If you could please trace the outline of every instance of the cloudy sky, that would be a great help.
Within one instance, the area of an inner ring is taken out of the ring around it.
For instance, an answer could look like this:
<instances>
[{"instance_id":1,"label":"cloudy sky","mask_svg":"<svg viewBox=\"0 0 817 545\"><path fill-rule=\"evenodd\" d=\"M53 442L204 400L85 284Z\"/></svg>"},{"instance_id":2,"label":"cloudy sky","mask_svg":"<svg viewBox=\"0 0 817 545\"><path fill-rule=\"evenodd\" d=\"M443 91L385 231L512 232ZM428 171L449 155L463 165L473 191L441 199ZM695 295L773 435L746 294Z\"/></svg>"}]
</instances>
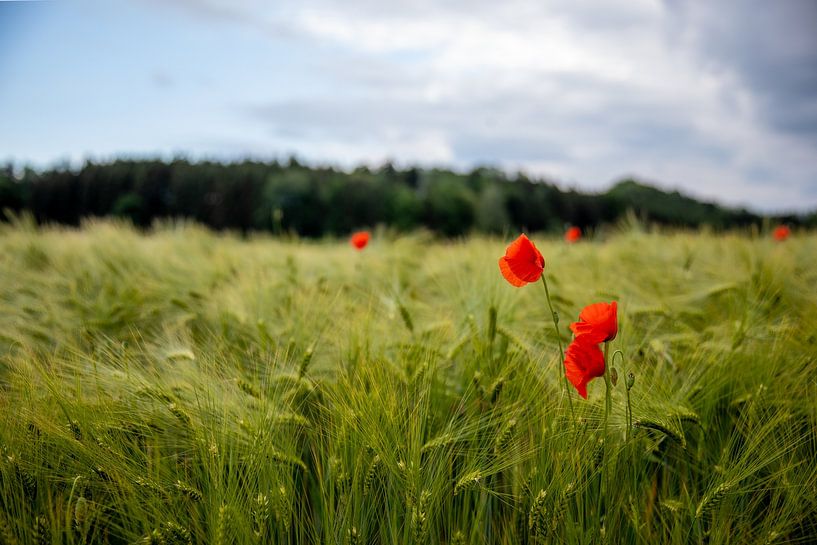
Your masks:
<instances>
[{"instance_id":1,"label":"cloudy sky","mask_svg":"<svg viewBox=\"0 0 817 545\"><path fill-rule=\"evenodd\" d=\"M0 2L0 160L45 166L61 160L104 159L124 155L185 155L195 158L285 157L293 153L308 161L350 167L362 162L433 165L463 169L482 164L544 176L566 187L600 190L627 175L700 196L765 211L817 209L817 2L811 0L692 2L649 0L584 1L580 0L318 0L108 0L54 0L42 2Z\"/></svg>"}]
</instances>

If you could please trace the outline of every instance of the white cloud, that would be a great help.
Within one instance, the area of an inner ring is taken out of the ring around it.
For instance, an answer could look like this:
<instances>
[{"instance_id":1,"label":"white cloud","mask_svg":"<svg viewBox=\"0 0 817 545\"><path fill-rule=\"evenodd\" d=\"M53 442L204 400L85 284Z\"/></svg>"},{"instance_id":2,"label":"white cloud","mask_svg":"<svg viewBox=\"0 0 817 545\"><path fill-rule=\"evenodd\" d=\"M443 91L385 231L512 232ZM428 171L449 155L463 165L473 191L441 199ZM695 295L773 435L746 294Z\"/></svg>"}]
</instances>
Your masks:
<instances>
[{"instance_id":1,"label":"white cloud","mask_svg":"<svg viewBox=\"0 0 817 545\"><path fill-rule=\"evenodd\" d=\"M778 13L767 4L749 15L731 4L682 6L657 0L575 1L406 0L386 3L370 0L266 3L259 0L175 0L175 6L217 20L239 22L258 32L289 36L292 49L318 43L323 53L300 68L314 72L321 82L306 93L293 87L288 97L270 103L240 104L241 114L269 128L269 144L286 146L314 160L347 164L391 158L404 162L445 163L462 168L487 162L598 188L623 175L633 174L732 203L748 204L764 209L817 206L817 123L812 133L809 115L817 119L817 102L808 100L812 79L792 77L786 67L807 65L815 57L807 24L796 23L789 7ZM779 104L797 90L802 100L788 109ZM761 65L751 64L757 39L762 46ZM777 83L764 80L762 70L776 70Z\"/></svg>"}]
</instances>

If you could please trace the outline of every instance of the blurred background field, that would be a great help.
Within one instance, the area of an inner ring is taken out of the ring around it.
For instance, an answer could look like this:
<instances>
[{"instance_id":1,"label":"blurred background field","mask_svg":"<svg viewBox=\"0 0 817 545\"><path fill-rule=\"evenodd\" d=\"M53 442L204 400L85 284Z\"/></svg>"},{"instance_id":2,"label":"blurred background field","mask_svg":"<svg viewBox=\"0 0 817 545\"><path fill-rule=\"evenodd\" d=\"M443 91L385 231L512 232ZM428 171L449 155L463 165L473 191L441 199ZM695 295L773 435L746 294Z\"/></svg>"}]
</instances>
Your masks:
<instances>
[{"instance_id":1,"label":"blurred background field","mask_svg":"<svg viewBox=\"0 0 817 545\"><path fill-rule=\"evenodd\" d=\"M801 233L780 244L756 230L719 234L651 229L631 220L570 245L550 236L532 236L542 252L564 341L581 307L596 301L619 301L620 333L611 346L618 377L609 432L603 433L603 381L592 382L587 402L571 392L577 417L573 421L559 381L558 347L541 285L513 289L501 277L496 263L508 240L481 236L442 241L422 232L407 236L383 229L361 253L343 241L218 234L191 223L169 221L142 232L116 221L85 221L80 229L39 227L23 216L0 226L0 538L5 543L805 543L817 540L817 385L813 376L817 354L817 236ZM634 427L627 426L625 379L630 371L636 380L630 392Z\"/></svg>"}]
</instances>

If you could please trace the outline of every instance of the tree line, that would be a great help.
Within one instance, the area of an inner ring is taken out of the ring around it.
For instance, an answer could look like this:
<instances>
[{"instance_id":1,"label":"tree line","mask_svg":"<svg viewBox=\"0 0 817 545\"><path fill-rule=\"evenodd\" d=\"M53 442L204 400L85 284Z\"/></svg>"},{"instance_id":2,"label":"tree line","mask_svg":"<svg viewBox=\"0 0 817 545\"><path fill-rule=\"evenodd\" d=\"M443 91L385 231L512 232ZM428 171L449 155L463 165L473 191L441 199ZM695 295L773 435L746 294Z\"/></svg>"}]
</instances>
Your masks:
<instances>
[{"instance_id":1,"label":"tree line","mask_svg":"<svg viewBox=\"0 0 817 545\"><path fill-rule=\"evenodd\" d=\"M306 237L345 235L353 230L382 224L403 232L424 227L449 238L473 232L498 233L509 231L560 231L568 224L586 229L613 222L631 211L644 221L682 227L710 226L719 230L761 224L764 218L752 212L699 201L675 192L666 192L632 180L623 180L604 193L587 193L562 189L551 182L489 168L477 168L465 174L444 169L396 168L389 163L375 169L363 166L350 171L301 164L294 158L284 162L245 161L228 163L205 161L117 160L105 163L87 162L79 168L55 167L46 170L16 169L11 163L0 169L0 209L31 213L38 222L78 225L83 218L113 216L128 218L137 226L148 226L158 218L188 218L218 230L293 232ZM772 218L795 225L817 226L817 214Z\"/></svg>"}]
</instances>

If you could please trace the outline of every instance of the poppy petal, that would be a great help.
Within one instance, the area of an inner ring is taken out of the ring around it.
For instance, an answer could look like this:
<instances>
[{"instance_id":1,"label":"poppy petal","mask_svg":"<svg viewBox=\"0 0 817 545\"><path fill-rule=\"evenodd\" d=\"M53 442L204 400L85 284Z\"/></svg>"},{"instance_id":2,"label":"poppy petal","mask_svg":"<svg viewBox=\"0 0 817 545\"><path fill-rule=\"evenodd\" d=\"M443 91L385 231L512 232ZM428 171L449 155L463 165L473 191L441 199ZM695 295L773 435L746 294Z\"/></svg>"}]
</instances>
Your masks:
<instances>
[{"instance_id":1,"label":"poppy petal","mask_svg":"<svg viewBox=\"0 0 817 545\"><path fill-rule=\"evenodd\" d=\"M578 393L582 398L587 399L587 382L582 380L583 381L577 382L579 383L574 383L574 385Z\"/></svg>"},{"instance_id":2,"label":"poppy petal","mask_svg":"<svg viewBox=\"0 0 817 545\"><path fill-rule=\"evenodd\" d=\"M592 323L597 323L605 320L609 313L609 309L610 305L606 303L597 303L586 306L580 313L579 320Z\"/></svg>"},{"instance_id":3,"label":"poppy petal","mask_svg":"<svg viewBox=\"0 0 817 545\"><path fill-rule=\"evenodd\" d=\"M579 392L582 397L586 398L586 381L583 372L572 361L569 365L567 358L565 362L566 369L565 374L566 378L570 381Z\"/></svg>"},{"instance_id":4,"label":"poppy petal","mask_svg":"<svg viewBox=\"0 0 817 545\"><path fill-rule=\"evenodd\" d=\"M544 267L544 260L541 254L535 246L525 234L522 234L512 243L508 246L505 256L511 269L515 276L528 282L533 282L538 280Z\"/></svg>"},{"instance_id":5,"label":"poppy petal","mask_svg":"<svg viewBox=\"0 0 817 545\"><path fill-rule=\"evenodd\" d=\"M517 287L524 286L527 282L516 276L509 265L507 257L503 257L499 259L499 267L501 272L503 276L508 282Z\"/></svg>"},{"instance_id":6,"label":"poppy petal","mask_svg":"<svg viewBox=\"0 0 817 545\"><path fill-rule=\"evenodd\" d=\"M508 246L506 250L506 256L515 259L530 259L533 252L532 249L533 245L529 238L524 234L523 233Z\"/></svg>"},{"instance_id":7,"label":"poppy petal","mask_svg":"<svg viewBox=\"0 0 817 545\"><path fill-rule=\"evenodd\" d=\"M617 304L614 300L612 303L597 303L587 306L580 312L579 321L571 324L570 328L576 336L587 336L589 341L596 342L605 342L613 340L617 335Z\"/></svg>"},{"instance_id":8,"label":"poppy petal","mask_svg":"<svg viewBox=\"0 0 817 545\"><path fill-rule=\"evenodd\" d=\"M506 258L509 267L515 276L528 283L537 281L541 276L542 272L542 268L535 263L529 261Z\"/></svg>"},{"instance_id":9,"label":"poppy petal","mask_svg":"<svg viewBox=\"0 0 817 545\"><path fill-rule=\"evenodd\" d=\"M584 341L592 343L600 343L605 341L606 333L593 324L586 322L575 322L570 324L569 328L573 332L577 339L580 338Z\"/></svg>"},{"instance_id":10,"label":"poppy petal","mask_svg":"<svg viewBox=\"0 0 817 545\"><path fill-rule=\"evenodd\" d=\"M510 259L525 261L542 265L542 258L541 254L530 239L525 234L521 234L506 250L506 254Z\"/></svg>"},{"instance_id":11,"label":"poppy petal","mask_svg":"<svg viewBox=\"0 0 817 545\"><path fill-rule=\"evenodd\" d=\"M522 234L506 248L505 256L499 262L501 273L512 285L519 287L527 283L534 282L540 278L544 267L544 258L532 242L523 234Z\"/></svg>"},{"instance_id":12,"label":"poppy petal","mask_svg":"<svg viewBox=\"0 0 817 545\"><path fill-rule=\"evenodd\" d=\"M565 376L574 386L582 397L587 398L587 385L592 379L603 375L605 366L603 354L597 344L588 342L585 337L577 337L568 347L565 356Z\"/></svg>"}]
</instances>

